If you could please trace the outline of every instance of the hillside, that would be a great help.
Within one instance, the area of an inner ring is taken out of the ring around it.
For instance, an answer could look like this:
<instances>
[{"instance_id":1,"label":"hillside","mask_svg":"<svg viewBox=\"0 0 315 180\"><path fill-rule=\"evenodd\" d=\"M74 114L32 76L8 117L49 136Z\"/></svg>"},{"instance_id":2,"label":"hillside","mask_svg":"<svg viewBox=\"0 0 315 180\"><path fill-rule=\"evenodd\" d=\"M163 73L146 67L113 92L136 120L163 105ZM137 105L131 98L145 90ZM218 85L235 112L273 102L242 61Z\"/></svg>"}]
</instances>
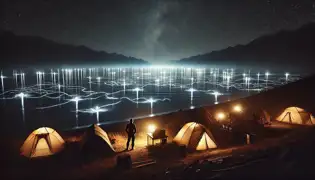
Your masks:
<instances>
[{"instance_id":1,"label":"hillside","mask_svg":"<svg viewBox=\"0 0 315 180\"><path fill-rule=\"evenodd\" d=\"M179 63L183 64L206 64L229 65L251 66L268 67L273 66L289 68L301 68L310 69L315 63L313 60L315 56L315 23L311 23L303 26L297 30L291 31L283 31L270 35L260 37L245 45L239 45L221 50L208 53L187 58L181 59Z\"/></svg>"},{"instance_id":2,"label":"hillside","mask_svg":"<svg viewBox=\"0 0 315 180\"><path fill-rule=\"evenodd\" d=\"M147 64L147 62L143 60L114 53L109 53L102 51L95 51L84 46L76 46L65 44L58 43L56 42L39 37L29 36L22 36L16 35L10 32L0 31L0 47L2 47L0 50L0 58L1 60L0 65L3 67L15 67L19 66L40 65L79 65L86 64L91 65L100 64L105 65L128 64L128 65L135 64Z\"/></svg>"}]
</instances>

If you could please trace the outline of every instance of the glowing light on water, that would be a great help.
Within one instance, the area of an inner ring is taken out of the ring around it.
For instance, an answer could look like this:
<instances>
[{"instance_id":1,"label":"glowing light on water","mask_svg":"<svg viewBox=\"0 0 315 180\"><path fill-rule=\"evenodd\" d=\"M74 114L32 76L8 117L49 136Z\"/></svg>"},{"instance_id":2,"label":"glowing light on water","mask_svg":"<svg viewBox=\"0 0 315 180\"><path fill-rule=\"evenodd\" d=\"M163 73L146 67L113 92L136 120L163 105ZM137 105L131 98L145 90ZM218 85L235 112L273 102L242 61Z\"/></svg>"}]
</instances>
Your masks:
<instances>
[{"instance_id":1,"label":"glowing light on water","mask_svg":"<svg viewBox=\"0 0 315 180\"><path fill-rule=\"evenodd\" d=\"M78 102L82 100L80 97L77 96L75 97L69 101L75 102L76 106L76 111L78 111Z\"/></svg>"},{"instance_id":2,"label":"glowing light on water","mask_svg":"<svg viewBox=\"0 0 315 180\"><path fill-rule=\"evenodd\" d=\"M228 91L230 87L230 81L232 77L229 75L227 75L226 78L226 87Z\"/></svg>"},{"instance_id":3,"label":"glowing light on water","mask_svg":"<svg viewBox=\"0 0 315 180\"><path fill-rule=\"evenodd\" d=\"M21 100L21 107L23 111L24 109L24 98L29 96L29 95L22 92L14 96L20 98Z\"/></svg>"},{"instance_id":4,"label":"glowing light on water","mask_svg":"<svg viewBox=\"0 0 315 180\"><path fill-rule=\"evenodd\" d=\"M126 83L125 78L123 81L123 87L124 93L125 95Z\"/></svg>"},{"instance_id":5,"label":"glowing light on water","mask_svg":"<svg viewBox=\"0 0 315 180\"><path fill-rule=\"evenodd\" d=\"M193 92L197 91L197 90L193 88L189 88L191 89L186 90L190 92L190 105L193 106Z\"/></svg>"},{"instance_id":6,"label":"glowing light on water","mask_svg":"<svg viewBox=\"0 0 315 180\"><path fill-rule=\"evenodd\" d=\"M156 100L151 97L152 98L150 98L144 102L150 103L151 115L153 115L153 103L154 103L158 100Z\"/></svg>"},{"instance_id":7,"label":"glowing light on water","mask_svg":"<svg viewBox=\"0 0 315 180\"><path fill-rule=\"evenodd\" d=\"M186 91L193 92L198 91L196 89L192 88L191 88Z\"/></svg>"},{"instance_id":8,"label":"glowing light on water","mask_svg":"<svg viewBox=\"0 0 315 180\"><path fill-rule=\"evenodd\" d=\"M230 69L221 69L215 68L199 69L182 67L173 69L169 68L167 70L158 68L130 68L126 69L122 68L117 69L113 68L105 68L61 69L53 69L49 70L49 80L45 80L45 72L41 71L36 71L37 84L33 85L25 86L25 79L28 75L21 71L13 71L13 82L15 79L18 87L5 92L4 85L7 88L5 76L1 75L1 84L3 93L0 96L4 99L13 99L16 92L20 92L27 93L32 95L32 100L38 99L40 106L42 102L47 102L52 103L59 100L59 103L46 105L45 107L35 107L37 109L45 109L57 107L73 102L75 103L77 113L95 113L99 110L92 111L91 106L93 101L98 101L105 97L103 104L98 107L107 108L107 106L114 106L126 100L132 103L137 104L150 103L151 109L147 113L153 115L155 110L153 109L154 103L172 99L175 93L185 91L190 92L190 103L187 107L192 109L199 105L194 102L196 96L195 91L198 91L202 97L206 94L210 94L214 96L215 104L218 104L218 96L223 94L208 88L213 88L226 91L231 87L237 91L259 91L264 85L260 86L261 76L265 76L266 84L271 87L279 86L283 84L285 75L286 81L299 79L298 75L290 75L287 73L281 73L279 78L275 72L275 76L270 76L269 72L253 74L249 71L238 71ZM91 101L89 109L78 109L78 102L82 99ZM157 99L150 98L151 95L144 93L139 95L139 91L147 91L155 95ZM24 95L16 96L21 99L21 103L24 109ZM104 80L104 87L92 90L95 86L100 85ZM126 93L125 91L131 91L136 93ZM161 96L170 98L159 99ZM27 79L27 83L32 81ZM81 98L77 98L74 96L80 96ZM99 74L97 69L101 70ZM253 85L253 80L256 81ZM46 98L51 99L46 101Z\"/></svg>"},{"instance_id":9,"label":"glowing light on water","mask_svg":"<svg viewBox=\"0 0 315 180\"><path fill-rule=\"evenodd\" d=\"M193 86L194 78L192 76L191 81L191 88L193 88Z\"/></svg>"},{"instance_id":10,"label":"glowing light on water","mask_svg":"<svg viewBox=\"0 0 315 180\"><path fill-rule=\"evenodd\" d=\"M138 104L138 99L139 99L138 95L139 91L143 91L143 89L136 87L138 88L133 88L135 89L131 90L136 92L136 98Z\"/></svg>"},{"instance_id":11,"label":"glowing light on water","mask_svg":"<svg viewBox=\"0 0 315 180\"><path fill-rule=\"evenodd\" d=\"M25 122L25 118L24 105L24 98L29 96L29 95L22 92L20 93L15 95L16 98L20 98L21 99L21 103L22 115L23 122Z\"/></svg>"},{"instance_id":12,"label":"glowing light on water","mask_svg":"<svg viewBox=\"0 0 315 180\"><path fill-rule=\"evenodd\" d=\"M76 126L78 126L78 102L82 100L80 97L77 96L75 97L69 101L75 102L76 108Z\"/></svg>"},{"instance_id":13,"label":"glowing light on water","mask_svg":"<svg viewBox=\"0 0 315 180\"><path fill-rule=\"evenodd\" d=\"M250 87L250 83L251 79L252 78L248 77L248 90Z\"/></svg>"},{"instance_id":14,"label":"glowing light on water","mask_svg":"<svg viewBox=\"0 0 315 180\"><path fill-rule=\"evenodd\" d=\"M1 73L0 79L1 77L1 82L2 92L4 92L4 78L7 78L1 74L3 73Z\"/></svg>"},{"instance_id":15,"label":"glowing light on water","mask_svg":"<svg viewBox=\"0 0 315 180\"><path fill-rule=\"evenodd\" d=\"M25 86L25 73L21 73L20 76L21 89L22 88L26 87Z\"/></svg>"},{"instance_id":16,"label":"glowing light on water","mask_svg":"<svg viewBox=\"0 0 315 180\"><path fill-rule=\"evenodd\" d=\"M270 72L267 72L265 74L267 78L270 74L268 73Z\"/></svg>"},{"instance_id":17,"label":"glowing light on water","mask_svg":"<svg viewBox=\"0 0 315 180\"><path fill-rule=\"evenodd\" d=\"M51 72L51 80L53 83L54 85L56 82L56 77L57 73L52 71Z\"/></svg>"},{"instance_id":18,"label":"glowing light on water","mask_svg":"<svg viewBox=\"0 0 315 180\"><path fill-rule=\"evenodd\" d=\"M143 90L139 88L134 88L133 91L138 91L136 92L141 91Z\"/></svg>"},{"instance_id":19,"label":"glowing light on water","mask_svg":"<svg viewBox=\"0 0 315 180\"><path fill-rule=\"evenodd\" d=\"M247 86L247 90L249 90L250 86L250 82L251 78L249 77L245 77L245 85Z\"/></svg>"},{"instance_id":20,"label":"glowing light on water","mask_svg":"<svg viewBox=\"0 0 315 180\"><path fill-rule=\"evenodd\" d=\"M216 91L212 92L214 93L210 93L215 96L215 104L218 104L218 96L222 95L222 94Z\"/></svg>"},{"instance_id":21,"label":"glowing light on water","mask_svg":"<svg viewBox=\"0 0 315 180\"><path fill-rule=\"evenodd\" d=\"M155 82L155 86L157 87L157 91L159 94L159 90L160 86L159 88L160 84L160 79L156 79Z\"/></svg>"},{"instance_id":22,"label":"glowing light on water","mask_svg":"<svg viewBox=\"0 0 315 180\"><path fill-rule=\"evenodd\" d=\"M246 87L246 78L247 78L245 73L243 73L243 83Z\"/></svg>"},{"instance_id":23,"label":"glowing light on water","mask_svg":"<svg viewBox=\"0 0 315 180\"><path fill-rule=\"evenodd\" d=\"M288 79L288 78L290 74L289 73L285 73L286 81L287 83Z\"/></svg>"},{"instance_id":24,"label":"glowing light on water","mask_svg":"<svg viewBox=\"0 0 315 180\"><path fill-rule=\"evenodd\" d=\"M169 92L171 92L172 82L172 80L170 76L169 83Z\"/></svg>"},{"instance_id":25,"label":"glowing light on water","mask_svg":"<svg viewBox=\"0 0 315 180\"><path fill-rule=\"evenodd\" d=\"M17 78L18 74L14 71L13 75L14 77L16 87L18 87L18 83L17 80L18 82Z\"/></svg>"},{"instance_id":26,"label":"glowing light on water","mask_svg":"<svg viewBox=\"0 0 315 180\"><path fill-rule=\"evenodd\" d=\"M268 86L268 78L270 74L271 73L267 72L265 73L266 81L266 89Z\"/></svg>"},{"instance_id":27,"label":"glowing light on water","mask_svg":"<svg viewBox=\"0 0 315 180\"><path fill-rule=\"evenodd\" d=\"M99 113L101 112L105 112L109 110L102 108L101 108L98 106L94 107L96 108L91 108L90 111L92 113L96 113L97 123L99 123Z\"/></svg>"},{"instance_id":28,"label":"glowing light on water","mask_svg":"<svg viewBox=\"0 0 315 180\"><path fill-rule=\"evenodd\" d=\"M146 99L146 102L153 103L157 101L151 97L151 99L150 97L147 101Z\"/></svg>"},{"instance_id":29,"label":"glowing light on water","mask_svg":"<svg viewBox=\"0 0 315 180\"><path fill-rule=\"evenodd\" d=\"M36 73L37 80L37 84L41 90L41 85L43 84L44 78L44 72L38 71Z\"/></svg>"}]
</instances>

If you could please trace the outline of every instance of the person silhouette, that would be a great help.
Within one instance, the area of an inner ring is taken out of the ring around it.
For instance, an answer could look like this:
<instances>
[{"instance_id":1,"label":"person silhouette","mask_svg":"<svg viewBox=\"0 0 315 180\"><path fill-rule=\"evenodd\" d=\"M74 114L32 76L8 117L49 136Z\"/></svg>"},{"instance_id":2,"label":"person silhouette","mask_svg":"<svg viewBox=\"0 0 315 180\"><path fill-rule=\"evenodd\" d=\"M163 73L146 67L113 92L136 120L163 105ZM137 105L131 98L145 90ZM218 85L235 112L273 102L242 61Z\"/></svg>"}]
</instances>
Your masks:
<instances>
[{"instance_id":1,"label":"person silhouette","mask_svg":"<svg viewBox=\"0 0 315 180\"><path fill-rule=\"evenodd\" d=\"M126 146L126 150L128 150L129 146L130 140L132 140L132 147L131 151L132 150L134 149L134 145L135 139L136 128L135 124L134 124L132 119L130 119L130 121L127 125L125 130L126 130L128 137L127 143Z\"/></svg>"}]
</instances>

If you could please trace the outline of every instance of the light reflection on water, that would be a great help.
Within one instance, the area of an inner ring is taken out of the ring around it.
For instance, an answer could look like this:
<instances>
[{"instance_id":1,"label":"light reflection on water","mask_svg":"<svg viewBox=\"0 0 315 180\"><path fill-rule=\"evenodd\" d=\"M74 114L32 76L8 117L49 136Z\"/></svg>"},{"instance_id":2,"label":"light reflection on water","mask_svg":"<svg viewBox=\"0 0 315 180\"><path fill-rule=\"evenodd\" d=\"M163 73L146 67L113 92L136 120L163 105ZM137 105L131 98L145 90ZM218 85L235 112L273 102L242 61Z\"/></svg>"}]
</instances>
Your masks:
<instances>
[{"instance_id":1,"label":"light reflection on water","mask_svg":"<svg viewBox=\"0 0 315 180\"><path fill-rule=\"evenodd\" d=\"M64 129L76 128L94 123L108 123L116 121L121 121L133 117L148 116L152 116L160 113L174 111L180 109L194 108L198 106L216 104L225 101L246 96L300 79L299 75L291 75L287 73L255 72L233 69L203 68L169 68L165 67L157 68L144 67L142 68L86 68L64 69L53 69L37 71L13 71L13 74L1 74L1 82L2 92L0 96L2 101L1 106L3 110L3 114L9 114L7 120L14 121L18 121L25 126L32 129L42 126L47 126Z\"/></svg>"}]
</instances>

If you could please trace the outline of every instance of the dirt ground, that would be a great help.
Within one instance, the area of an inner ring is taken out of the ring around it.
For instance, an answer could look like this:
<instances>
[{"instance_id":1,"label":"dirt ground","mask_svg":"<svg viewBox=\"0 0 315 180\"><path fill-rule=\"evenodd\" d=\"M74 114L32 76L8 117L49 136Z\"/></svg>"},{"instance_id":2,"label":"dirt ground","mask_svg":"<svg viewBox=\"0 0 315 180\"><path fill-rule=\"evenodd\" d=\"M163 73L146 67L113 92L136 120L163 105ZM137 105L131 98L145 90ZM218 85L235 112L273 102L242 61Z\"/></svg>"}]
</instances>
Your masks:
<instances>
[{"instance_id":1,"label":"dirt ground","mask_svg":"<svg viewBox=\"0 0 315 180\"><path fill-rule=\"evenodd\" d=\"M266 149L275 146L279 146L279 142L284 143L284 139L299 129L301 127L291 127L283 132L283 128L275 125L275 127L271 127L265 128L267 134L272 129L272 133L272 137L266 138L252 145L243 145L224 147L209 151L189 153L185 157L181 155L180 148L171 143L172 135L167 144L162 146L158 144L154 146L147 147L147 138L146 133L142 132L137 134L135 148L133 151L125 151L126 141L126 135L122 132L109 132L108 135L111 140L115 139L113 146L117 153L115 156L99 158L87 163L80 162L80 156L77 151L72 151L52 157L36 160L29 160L19 157L12 161L9 167L6 167L4 175L8 179L38 179L44 177L47 179L105 179L126 179L127 176L130 179L167 179L167 174L172 171L181 174L182 169L199 160L209 159L226 156L232 156L236 154L244 154L261 149ZM128 170L123 170L116 168L116 157L125 154L130 154L133 164L132 168ZM79 136L64 138L74 145L80 140ZM273 131L278 131L276 135ZM145 164L151 164L146 166Z\"/></svg>"}]
</instances>

